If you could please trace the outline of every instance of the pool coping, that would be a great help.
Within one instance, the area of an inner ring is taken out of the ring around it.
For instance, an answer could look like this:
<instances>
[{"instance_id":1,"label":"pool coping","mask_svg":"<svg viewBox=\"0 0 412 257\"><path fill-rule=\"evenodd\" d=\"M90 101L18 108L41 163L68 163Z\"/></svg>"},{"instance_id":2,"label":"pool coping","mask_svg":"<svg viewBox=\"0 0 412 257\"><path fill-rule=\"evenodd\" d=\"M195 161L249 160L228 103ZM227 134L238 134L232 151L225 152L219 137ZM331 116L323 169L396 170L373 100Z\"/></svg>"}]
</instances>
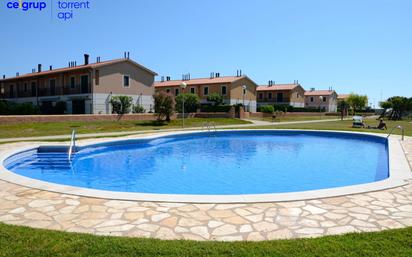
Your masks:
<instances>
[{"instance_id":1,"label":"pool coping","mask_svg":"<svg viewBox=\"0 0 412 257\"><path fill-rule=\"evenodd\" d=\"M30 143L31 146L15 147L0 153L0 179L12 183L27 187L48 191L72 195L115 200L149 201L156 202L199 203L252 203L277 202L307 200L340 196L356 194L383 190L406 185L406 180L412 178L410 167L405 155L402 147L397 136L392 136L388 138L389 164L389 178L381 181L348 186L324 189L283 193L261 194L229 195L197 195L175 194L156 194L142 193L120 192L92 189L64 185L32 179L12 172L6 169L3 164L6 159L11 156L20 152L34 149L40 146L56 146L56 143ZM201 133L197 130L190 131L168 132L157 133L153 135L134 135L127 138L113 138L109 139L101 138L95 139L85 144L81 142L77 145L86 146L104 143L133 140L138 139L153 139L171 135ZM332 133L360 134L379 137L386 138L386 134L360 132L313 130L285 129L240 129L243 131L292 131ZM219 130L220 131L239 131L239 129L228 130Z\"/></svg>"}]
</instances>

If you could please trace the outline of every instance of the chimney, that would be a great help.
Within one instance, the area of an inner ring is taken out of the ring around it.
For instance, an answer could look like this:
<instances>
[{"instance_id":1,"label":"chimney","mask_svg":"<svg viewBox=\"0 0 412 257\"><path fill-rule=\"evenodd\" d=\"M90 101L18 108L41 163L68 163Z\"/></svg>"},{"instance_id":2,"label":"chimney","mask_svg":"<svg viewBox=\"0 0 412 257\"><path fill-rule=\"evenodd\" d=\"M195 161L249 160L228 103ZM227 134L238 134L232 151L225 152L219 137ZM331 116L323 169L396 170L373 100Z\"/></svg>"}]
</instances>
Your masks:
<instances>
[{"instance_id":1,"label":"chimney","mask_svg":"<svg viewBox=\"0 0 412 257\"><path fill-rule=\"evenodd\" d=\"M74 64L74 66L77 66L77 61L75 61Z\"/></svg>"},{"instance_id":2,"label":"chimney","mask_svg":"<svg viewBox=\"0 0 412 257\"><path fill-rule=\"evenodd\" d=\"M130 52L127 52L127 59L130 59Z\"/></svg>"},{"instance_id":3,"label":"chimney","mask_svg":"<svg viewBox=\"0 0 412 257\"><path fill-rule=\"evenodd\" d=\"M167 76L166 79L166 81L170 81L170 76Z\"/></svg>"},{"instance_id":4,"label":"chimney","mask_svg":"<svg viewBox=\"0 0 412 257\"><path fill-rule=\"evenodd\" d=\"M89 55L88 54L84 54L84 65L88 65L89 63Z\"/></svg>"},{"instance_id":5,"label":"chimney","mask_svg":"<svg viewBox=\"0 0 412 257\"><path fill-rule=\"evenodd\" d=\"M19 72L16 72L16 76L18 77L19 76Z\"/></svg>"},{"instance_id":6,"label":"chimney","mask_svg":"<svg viewBox=\"0 0 412 257\"><path fill-rule=\"evenodd\" d=\"M124 59L128 58L127 57L127 53L125 51L124 53Z\"/></svg>"},{"instance_id":7,"label":"chimney","mask_svg":"<svg viewBox=\"0 0 412 257\"><path fill-rule=\"evenodd\" d=\"M165 80L164 76L161 76L161 82L164 82L164 78Z\"/></svg>"},{"instance_id":8,"label":"chimney","mask_svg":"<svg viewBox=\"0 0 412 257\"><path fill-rule=\"evenodd\" d=\"M220 77L220 73L216 73L216 76L214 77L219 78Z\"/></svg>"},{"instance_id":9,"label":"chimney","mask_svg":"<svg viewBox=\"0 0 412 257\"><path fill-rule=\"evenodd\" d=\"M38 72L40 73L42 70L42 65L40 64L38 64Z\"/></svg>"},{"instance_id":10,"label":"chimney","mask_svg":"<svg viewBox=\"0 0 412 257\"><path fill-rule=\"evenodd\" d=\"M210 79L213 79L215 77L215 73L213 72L211 72L210 75Z\"/></svg>"},{"instance_id":11,"label":"chimney","mask_svg":"<svg viewBox=\"0 0 412 257\"><path fill-rule=\"evenodd\" d=\"M6 77L6 75L3 75L3 79L7 78Z\"/></svg>"},{"instance_id":12,"label":"chimney","mask_svg":"<svg viewBox=\"0 0 412 257\"><path fill-rule=\"evenodd\" d=\"M243 76L242 75L242 70L239 70L239 77Z\"/></svg>"},{"instance_id":13,"label":"chimney","mask_svg":"<svg viewBox=\"0 0 412 257\"><path fill-rule=\"evenodd\" d=\"M52 68L53 69L51 64L49 68L51 72Z\"/></svg>"},{"instance_id":14,"label":"chimney","mask_svg":"<svg viewBox=\"0 0 412 257\"><path fill-rule=\"evenodd\" d=\"M310 90L311 92L316 90L314 89L316 88L311 87L313 88L310 88Z\"/></svg>"}]
</instances>

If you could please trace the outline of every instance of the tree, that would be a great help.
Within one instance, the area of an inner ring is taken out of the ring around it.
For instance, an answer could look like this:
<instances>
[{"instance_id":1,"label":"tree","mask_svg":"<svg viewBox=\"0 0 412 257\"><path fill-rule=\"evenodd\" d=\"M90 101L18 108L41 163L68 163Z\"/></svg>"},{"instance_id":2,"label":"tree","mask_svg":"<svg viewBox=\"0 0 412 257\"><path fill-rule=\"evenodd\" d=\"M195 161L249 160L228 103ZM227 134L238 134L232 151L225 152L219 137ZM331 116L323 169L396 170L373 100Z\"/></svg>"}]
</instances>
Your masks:
<instances>
[{"instance_id":1,"label":"tree","mask_svg":"<svg viewBox=\"0 0 412 257\"><path fill-rule=\"evenodd\" d=\"M198 107L199 107L200 103L199 96L198 98L197 94L187 93L181 93L183 94L179 94L175 99L176 103L175 107L177 112L182 112L182 104L184 99L184 108L185 112L189 113L192 112L196 112Z\"/></svg>"},{"instance_id":2,"label":"tree","mask_svg":"<svg viewBox=\"0 0 412 257\"><path fill-rule=\"evenodd\" d=\"M406 97L396 96L388 99L387 102L389 102L391 106L392 110L389 115L389 119L396 120L400 120L406 113L411 111L412 109L412 100L410 97L409 99Z\"/></svg>"},{"instance_id":3,"label":"tree","mask_svg":"<svg viewBox=\"0 0 412 257\"><path fill-rule=\"evenodd\" d=\"M110 99L110 103L112 106L112 113L115 113L120 115L128 113L130 113L132 104L133 98L129 96L114 96Z\"/></svg>"},{"instance_id":4,"label":"tree","mask_svg":"<svg viewBox=\"0 0 412 257\"><path fill-rule=\"evenodd\" d=\"M357 112L355 111L360 111L364 109L367 105L368 101L368 99L366 95L360 95L352 93L351 93L347 99L347 102L352 109L354 114Z\"/></svg>"},{"instance_id":5,"label":"tree","mask_svg":"<svg viewBox=\"0 0 412 257\"><path fill-rule=\"evenodd\" d=\"M211 93L207 98L207 100L214 103L214 106L218 106L222 104L223 102L223 97L218 93Z\"/></svg>"},{"instance_id":6,"label":"tree","mask_svg":"<svg viewBox=\"0 0 412 257\"><path fill-rule=\"evenodd\" d=\"M160 121L164 119L165 117L166 121L170 121L170 117L173 113L174 112L175 104L174 98L170 93L166 93L162 91L155 93L154 97L155 107L155 112L157 115L157 120Z\"/></svg>"},{"instance_id":7,"label":"tree","mask_svg":"<svg viewBox=\"0 0 412 257\"><path fill-rule=\"evenodd\" d=\"M341 113L341 120L343 120L343 117L347 115L348 113L349 105L347 101L343 99L338 102L338 107Z\"/></svg>"},{"instance_id":8,"label":"tree","mask_svg":"<svg viewBox=\"0 0 412 257\"><path fill-rule=\"evenodd\" d=\"M384 117L385 117L385 115L388 109L392 108L392 103L388 101L382 101L384 102L380 102L379 104L381 108L383 108L382 112L379 117L378 120Z\"/></svg>"}]
</instances>

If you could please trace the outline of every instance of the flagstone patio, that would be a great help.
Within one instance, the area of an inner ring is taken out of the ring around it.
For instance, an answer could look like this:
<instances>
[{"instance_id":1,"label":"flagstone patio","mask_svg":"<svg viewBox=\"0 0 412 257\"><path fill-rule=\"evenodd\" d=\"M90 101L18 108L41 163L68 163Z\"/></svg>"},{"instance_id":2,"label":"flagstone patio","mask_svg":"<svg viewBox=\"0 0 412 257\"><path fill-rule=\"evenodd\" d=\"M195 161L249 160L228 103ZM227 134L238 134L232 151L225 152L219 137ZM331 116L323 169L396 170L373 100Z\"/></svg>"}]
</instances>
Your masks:
<instances>
[{"instance_id":1,"label":"flagstone patio","mask_svg":"<svg viewBox=\"0 0 412 257\"><path fill-rule=\"evenodd\" d=\"M107 235L169 239L218 240L259 240L309 237L356 232L371 231L412 226L412 180L409 180L407 185L391 189L361 194L302 201L244 204L195 204L127 201L109 200L55 193L21 186L0 180L0 222L40 228ZM412 138L407 138L403 143L404 150L410 163L412 164ZM0 150L9 146L1 145Z\"/></svg>"}]
</instances>

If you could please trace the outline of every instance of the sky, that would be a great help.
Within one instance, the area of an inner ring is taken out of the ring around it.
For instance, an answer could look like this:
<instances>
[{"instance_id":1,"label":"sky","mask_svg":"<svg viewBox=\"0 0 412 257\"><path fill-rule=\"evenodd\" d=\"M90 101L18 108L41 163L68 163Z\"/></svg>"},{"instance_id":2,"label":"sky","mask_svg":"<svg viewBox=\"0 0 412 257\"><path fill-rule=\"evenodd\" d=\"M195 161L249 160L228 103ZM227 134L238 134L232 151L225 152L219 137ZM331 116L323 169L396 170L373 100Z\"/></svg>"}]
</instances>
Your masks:
<instances>
[{"instance_id":1,"label":"sky","mask_svg":"<svg viewBox=\"0 0 412 257\"><path fill-rule=\"evenodd\" d=\"M123 51L129 51L132 59L157 72L161 76L170 76L174 79L180 79L183 73L190 73L192 78L209 76L210 72L218 72L223 76L236 74L236 70L240 69L258 84L267 84L269 79L278 83L292 83L296 79L305 88L327 89L332 86L338 93L356 93L368 95L370 104L375 105L381 100L394 95L412 96L412 0L310 0L167 0L89 0L89 9L77 9L73 11L73 18L65 21L58 18L59 13L72 11L58 9L58 1L48 0L22 0L28 2L46 1L47 6L44 10L32 9L27 11L7 8L7 3L18 0L0 0L0 75L15 76L16 72L28 73L40 63L44 66L64 67L71 61L83 62L83 53L89 53L93 62L98 55L103 60L123 57Z\"/></svg>"}]
</instances>

